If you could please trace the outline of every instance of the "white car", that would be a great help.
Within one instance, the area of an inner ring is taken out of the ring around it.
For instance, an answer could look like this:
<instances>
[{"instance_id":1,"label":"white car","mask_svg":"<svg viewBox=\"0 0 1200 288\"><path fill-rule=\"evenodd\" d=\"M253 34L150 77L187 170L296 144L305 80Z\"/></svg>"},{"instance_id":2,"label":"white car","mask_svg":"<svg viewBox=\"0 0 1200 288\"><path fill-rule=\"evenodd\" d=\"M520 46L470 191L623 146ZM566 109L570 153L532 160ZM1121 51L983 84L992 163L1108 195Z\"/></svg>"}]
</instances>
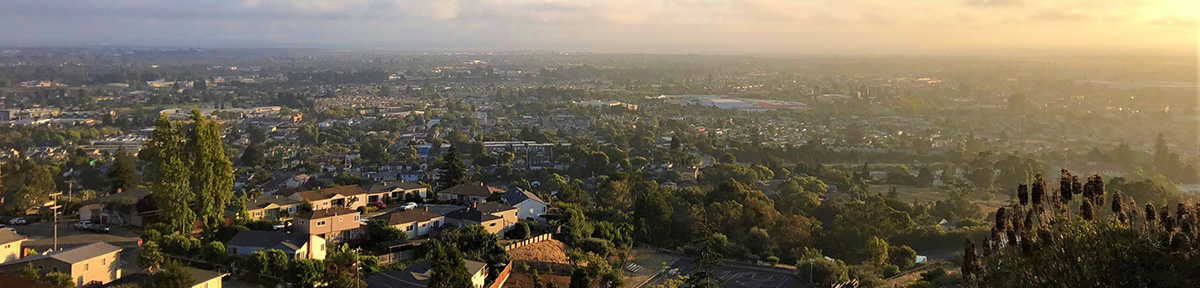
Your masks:
<instances>
[{"instance_id":1,"label":"white car","mask_svg":"<svg viewBox=\"0 0 1200 288\"><path fill-rule=\"evenodd\" d=\"M417 208L418 206L418 204L414 202L408 202L401 206L402 211L403 210L412 210Z\"/></svg>"},{"instance_id":2,"label":"white car","mask_svg":"<svg viewBox=\"0 0 1200 288\"><path fill-rule=\"evenodd\" d=\"M80 230L86 229L92 225L92 222L89 220L81 220L73 225L74 228Z\"/></svg>"},{"instance_id":3,"label":"white car","mask_svg":"<svg viewBox=\"0 0 1200 288\"><path fill-rule=\"evenodd\" d=\"M27 221L22 217L14 217L16 218L12 218L9 222L9 224L14 225L22 225L27 224Z\"/></svg>"}]
</instances>

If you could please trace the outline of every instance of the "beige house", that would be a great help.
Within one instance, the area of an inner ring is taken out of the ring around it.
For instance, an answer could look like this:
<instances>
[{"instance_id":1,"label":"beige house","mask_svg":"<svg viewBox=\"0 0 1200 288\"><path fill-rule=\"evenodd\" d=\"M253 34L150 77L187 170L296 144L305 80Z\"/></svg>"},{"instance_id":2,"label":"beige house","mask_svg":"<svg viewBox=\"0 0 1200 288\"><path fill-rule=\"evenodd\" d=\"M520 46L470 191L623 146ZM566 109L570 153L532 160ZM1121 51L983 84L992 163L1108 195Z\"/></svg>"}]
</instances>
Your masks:
<instances>
[{"instance_id":1,"label":"beige house","mask_svg":"<svg viewBox=\"0 0 1200 288\"><path fill-rule=\"evenodd\" d=\"M296 214L298 206L304 201L302 201L277 195L272 195L249 199L245 205L249 220L283 220L290 219L292 215Z\"/></svg>"},{"instance_id":2,"label":"beige house","mask_svg":"<svg viewBox=\"0 0 1200 288\"><path fill-rule=\"evenodd\" d=\"M483 226L485 230L491 233L496 234L502 233L517 223L517 208L499 203L479 203L473 205L473 207L460 210L446 214L447 223L452 226L460 228L471 225L478 225Z\"/></svg>"},{"instance_id":3,"label":"beige house","mask_svg":"<svg viewBox=\"0 0 1200 288\"><path fill-rule=\"evenodd\" d=\"M7 229L0 229L0 263L5 263L19 259L22 255L22 242L30 240L26 237Z\"/></svg>"},{"instance_id":4,"label":"beige house","mask_svg":"<svg viewBox=\"0 0 1200 288\"><path fill-rule=\"evenodd\" d=\"M423 209L393 212L379 217L389 222L387 224L407 233L408 239L415 239L429 236L432 232L441 228L446 222L444 215L428 212L428 206Z\"/></svg>"},{"instance_id":5,"label":"beige house","mask_svg":"<svg viewBox=\"0 0 1200 288\"><path fill-rule=\"evenodd\" d=\"M366 227L362 223L362 218L358 211L345 208L328 208L300 214L295 217L293 222L296 233L300 233L314 235L334 244L338 244L365 238L367 235Z\"/></svg>"},{"instance_id":6,"label":"beige house","mask_svg":"<svg viewBox=\"0 0 1200 288\"><path fill-rule=\"evenodd\" d=\"M445 189L438 191L438 200L445 201L454 201L462 204L487 202L487 199L494 193L500 193L505 191L501 189L484 185L481 182L477 183L469 183L461 184Z\"/></svg>"},{"instance_id":7,"label":"beige house","mask_svg":"<svg viewBox=\"0 0 1200 288\"><path fill-rule=\"evenodd\" d=\"M357 185L347 185L321 189L296 192L288 196L288 198L311 203L314 210L318 210L332 208L341 208L356 209L367 204L366 193L362 188Z\"/></svg>"},{"instance_id":8,"label":"beige house","mask_svg":"<svg viewBox=\"0 0 1200 288\"><path fill-rule=\"evenodd\" d=\"M191 275L191 279L197 283L191 286L193 288L222 288L222 278L229 273L218 272L187 267L186 270Z\"/></svg>"},{"instance_id":9,"label":"beige house","mask_svg":"<svg viewBox=\"0 0 1200 288\"><path fill-rule=\"evenodd\" d=\"M59 272L68 274L77 287L95 284L105 284L122 277L119 254L123 249L104 242L95 243L66 250L57 251L38 255L32 255L21 259L0 264L0 271L15 273L27 265L31 265L42 273Z\"/></svg>"},{"instance_id":10,"label":"beige house","mask_svg":"<svg viewBox=\"0 0 1200 288\"><path fill-rule=\"evenodd\" d=\"M249 255L257 251L276 249L285 253L289 259L309 259L324 260L326 253L325 240L314 235L299 233L290 233L275 231L244 230L239 232L225 244L230 255Z\"/></svg>"},{"instance_id":11,"label":"beige house","mask_svg":"<svg viewBox=\"0 0 1200 288\"><path fill-rule=\"evenodd\" d=\"M406 181L394 182L383 181L372 185L367 190L368 197L367 198L368 203L372 203L385 200L398 201L404 201L408 196L412 196L422 198L426 198L428 193L428 188L418 183Z\"/></svg>"}]
</instances>

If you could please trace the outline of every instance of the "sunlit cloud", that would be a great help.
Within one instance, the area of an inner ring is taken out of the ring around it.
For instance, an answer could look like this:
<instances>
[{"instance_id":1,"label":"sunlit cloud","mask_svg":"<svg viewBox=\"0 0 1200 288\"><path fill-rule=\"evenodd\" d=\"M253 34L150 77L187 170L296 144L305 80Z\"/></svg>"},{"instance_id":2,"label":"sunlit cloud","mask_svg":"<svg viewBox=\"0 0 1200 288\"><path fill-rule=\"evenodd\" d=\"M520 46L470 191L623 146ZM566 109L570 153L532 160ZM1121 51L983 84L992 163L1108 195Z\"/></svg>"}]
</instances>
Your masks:
<instances>
[{"instance_id":1,"label":"sunlit cloud","mask_svg":"<svg viewBox=\"0 0 1200 288\"><path fill-rule=\"evenodd\" d=\"M1055 53L1196 53L1196 1L1183 0L909 0L435 0L226 0L204 1L158 0L0 0L0 44L21 45L54 44L109 44L203 46L255 46L489 50L534 49L607 52L702 53L876 53L887 54L988 53L1003 50Z\"/></svg>"}]
</instances>

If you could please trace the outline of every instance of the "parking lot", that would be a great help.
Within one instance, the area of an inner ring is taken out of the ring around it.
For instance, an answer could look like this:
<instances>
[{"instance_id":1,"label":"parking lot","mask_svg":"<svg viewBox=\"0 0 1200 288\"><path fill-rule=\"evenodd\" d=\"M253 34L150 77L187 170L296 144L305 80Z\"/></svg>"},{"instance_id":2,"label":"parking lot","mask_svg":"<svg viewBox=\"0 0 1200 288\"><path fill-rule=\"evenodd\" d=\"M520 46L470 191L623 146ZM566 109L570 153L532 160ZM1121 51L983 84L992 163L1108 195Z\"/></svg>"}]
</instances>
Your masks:
<instances>
[{"instance_id":1,"label":"parking lot","mask_svg":"<svg viewBox=\"0 0 1200 288\"><path fill-rule=\"evenodd\" d=\"M805 287L799 283L798 278L788 273L763 269L756 269L731 266L718 266L713 272L725 281L722 287L733 288L754 288L765 287L769 288L788 287ZM696 265L692 260L686 259L682 259L669 265L671 268L678 269L678 273L684 275L691 274ZM662 284L666 280L668 276L664 274L654 278L642 287L651 287Z\"/></svg>"}]
</instances>

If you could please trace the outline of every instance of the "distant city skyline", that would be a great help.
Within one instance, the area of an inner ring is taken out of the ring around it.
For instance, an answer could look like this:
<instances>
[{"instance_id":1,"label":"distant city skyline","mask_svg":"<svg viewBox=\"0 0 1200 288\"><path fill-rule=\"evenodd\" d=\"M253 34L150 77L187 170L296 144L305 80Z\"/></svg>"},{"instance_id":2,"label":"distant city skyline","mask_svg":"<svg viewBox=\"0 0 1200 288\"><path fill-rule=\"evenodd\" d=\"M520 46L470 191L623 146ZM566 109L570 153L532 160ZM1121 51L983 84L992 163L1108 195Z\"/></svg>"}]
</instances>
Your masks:
<instances>
[{"instance_id":1,"label":"distant city skyline","mask_svg":"<svg viewBox=\"0 0 1200 288\"><path fill-rule=\"evenodd\" d=\"M1195 0L940 0L887 1L853 0L831 1L785 0L449 0L227 0L205 1L154 0L44 0L36 1L0 0L0 45L15 46L61 45L69 46L118 45L247 48L344 48L348 49L496 51L501 50L544 50L576 52L743 54L801 55L810 54L906 54L910 55L969 54L1113 54L1196 55L1199 6Z\"/></svg>"}]
</instances>

